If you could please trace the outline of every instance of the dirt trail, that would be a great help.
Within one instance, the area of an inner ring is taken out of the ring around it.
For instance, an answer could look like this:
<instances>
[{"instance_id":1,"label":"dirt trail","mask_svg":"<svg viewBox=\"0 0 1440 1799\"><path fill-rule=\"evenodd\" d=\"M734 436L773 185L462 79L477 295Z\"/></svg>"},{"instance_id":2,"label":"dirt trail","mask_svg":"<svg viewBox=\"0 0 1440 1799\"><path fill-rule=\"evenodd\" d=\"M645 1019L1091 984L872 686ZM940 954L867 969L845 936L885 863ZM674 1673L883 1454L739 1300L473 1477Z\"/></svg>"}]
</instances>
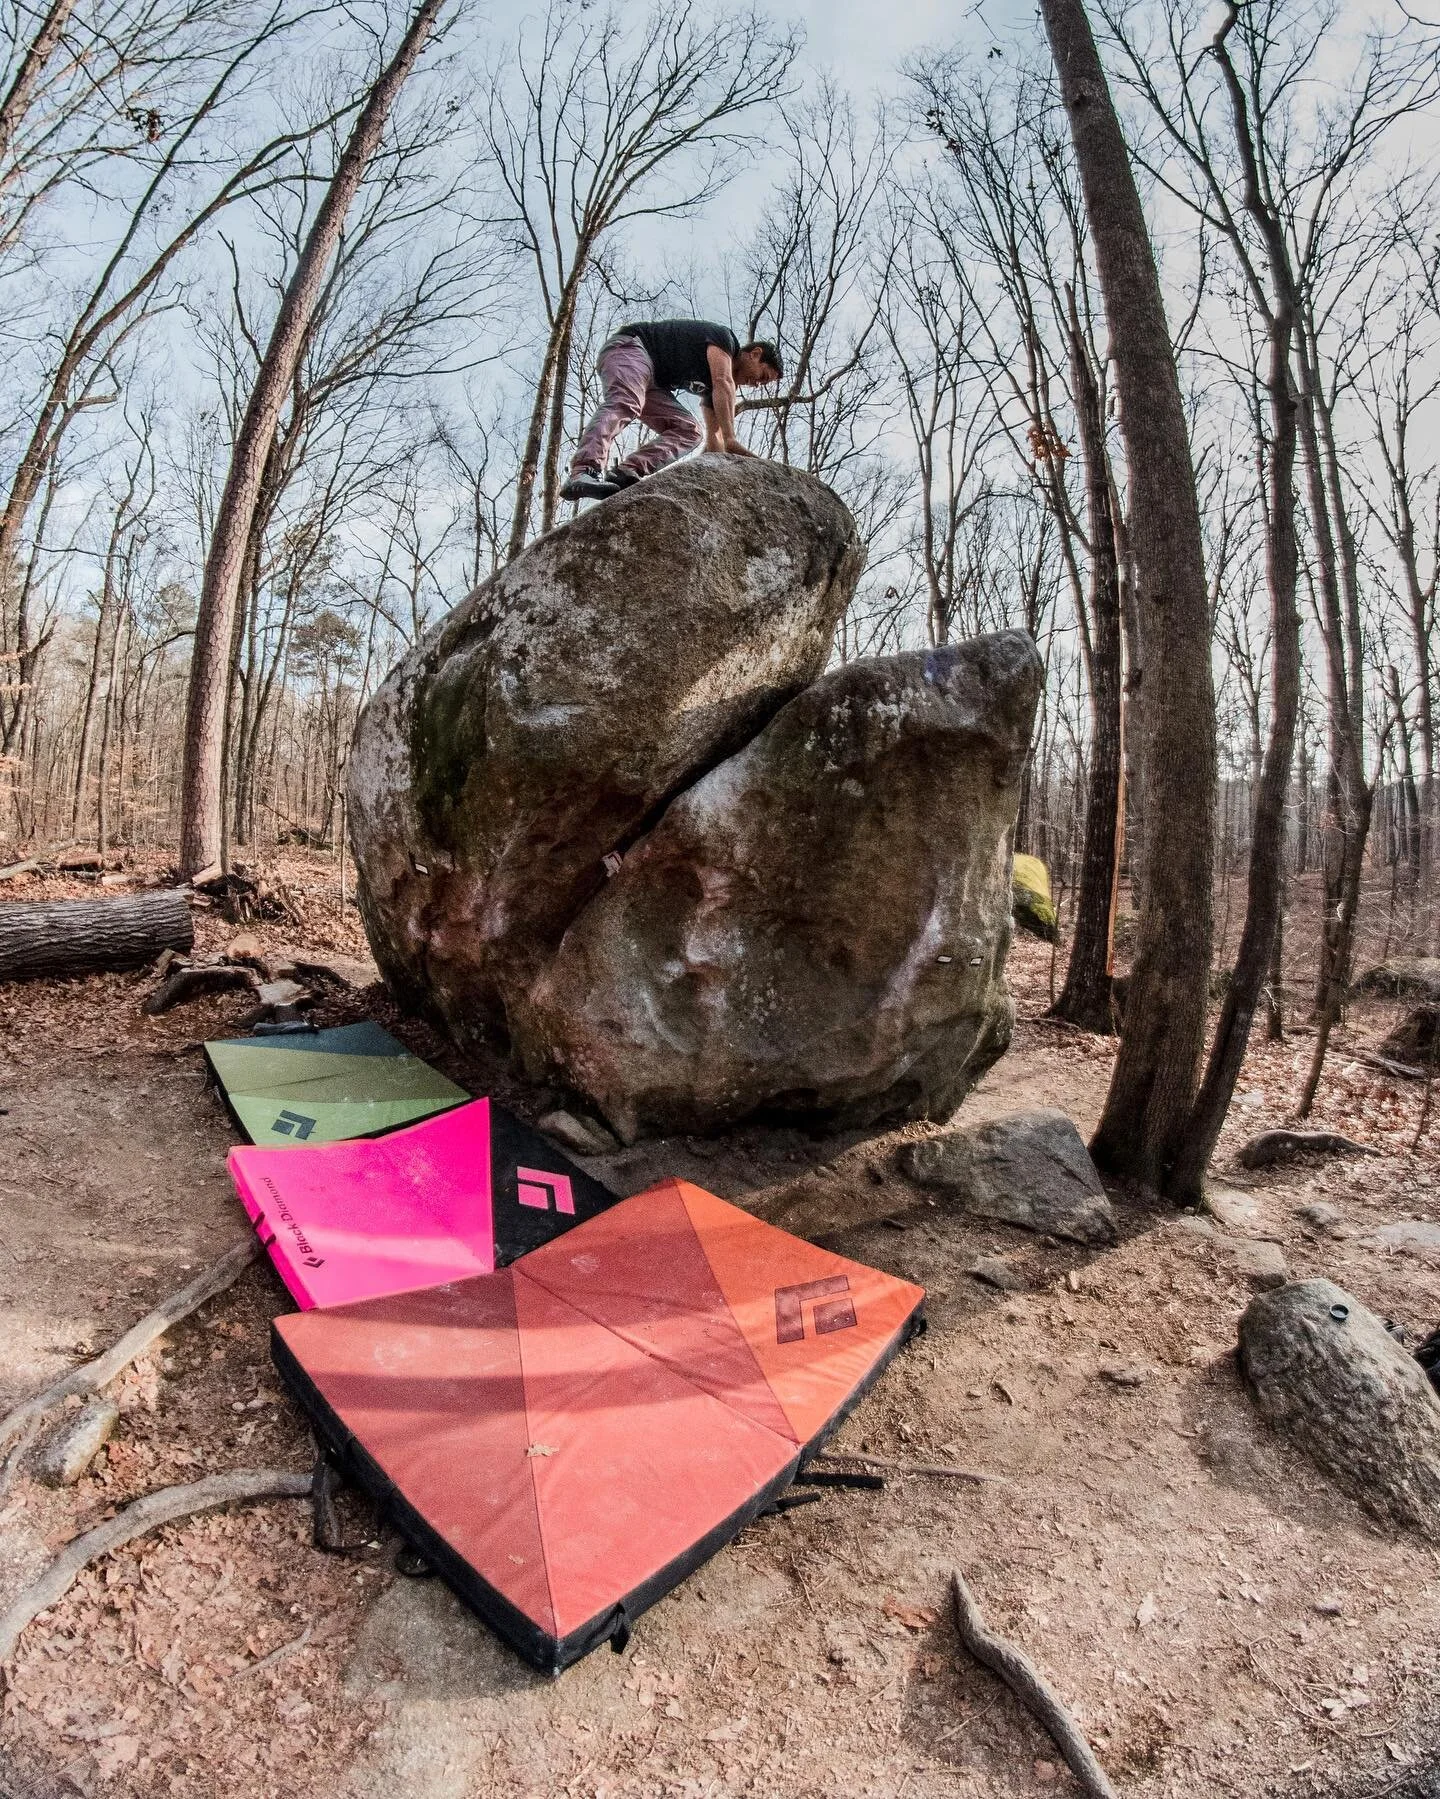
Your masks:
<instances>
[{"instance_id":1,"label":"dirt trail","mask_svg":"<svg viewBox=\"0 0 1440 1799\"><path fill-rule=\"evenodd\" d=\"M626 1656L598 1653L553 1683L531 1675L435 1583L401 1580L390 1569L394 1540L348 1502L353 1555L327 1558L310 1547L307 1508L283 1502L170 1528L94 1570L24 1638L3 1704L0 1791L8 1795L273 1799L322 1791L359 1799L479 1799L480 1795L973 1799L1074 1790L1050 1747L991 1676L959 1659L943 1600L949 1568L962 1565L991 1621L1021 1642L1071 1702L1124 1795L1411 1795L1440 1791L1430 1766L1440 1567L1429 1544L1384 1533L1259 1425L1234 1368L1235 1323L1250 1294L1235 1257L1246 1234L1279 1240L1295 1274L1328 1273L1417 1336L1440 1318L1440 1266L1366 1241L1382 1221L1440 1217L1435 1136L1411 1153L1420 1095L1355 1060L1394 1011L1359 1007L1339 1039L1318 1122L1364 1137L1382 1153L1243 1182L1229 1162L1239 1136L1281 1121L1309 1040L1256 1048L1221 1156L1221 1176L1242 1194L1231 1227L1120 1208L1122 1242L1096 1255L926 1206L892 1169L898 1134L818 1141L780 1130L645 1146L603 1164L628 1191L675 1172L756 1205L811 1201L844 1217L846 1195L864 1190L872 1222L831 1239L848 1252L927 1284L931 1326L845 1424L840 1444L893 1458L961 1461L1008 1477L984 1487L906 1478L761 1522L645 1617ZM229 1122L202 1082L198 1040L238 1029L248 1002L225 995L152 1022L138 1018L141 981L114 978L0 993L0 1316L3 1398L14 1399L105 1342L243 1230L223 1169ZM308 1439L269 1368L265 1331L285 1296L264 1265L181 1327L125 1385L122 1427L97 1472L62 1495L22 1483L0 1507L0 1603L66 1539L125 1498L203 1470L308 1462ZM1104 1096L1111 1046L1039 1023L1049 953L1022 944L1012 965L1024 1017L1015 1046L963 1108L965 1120L1054 1103L1089 1127ZM990 1251L1009 1257L1027 1290L999 1295L963 1272ZM1321 1197L1338 1210L1338 1231L1320 1234L1296 1209ZM495 1070L447 1068L533 1109ZM414 1047L445 1061L433 1038L402 1025ZM376 994L365 1008L395 1023Z\"/></svg>"}]
</instances>

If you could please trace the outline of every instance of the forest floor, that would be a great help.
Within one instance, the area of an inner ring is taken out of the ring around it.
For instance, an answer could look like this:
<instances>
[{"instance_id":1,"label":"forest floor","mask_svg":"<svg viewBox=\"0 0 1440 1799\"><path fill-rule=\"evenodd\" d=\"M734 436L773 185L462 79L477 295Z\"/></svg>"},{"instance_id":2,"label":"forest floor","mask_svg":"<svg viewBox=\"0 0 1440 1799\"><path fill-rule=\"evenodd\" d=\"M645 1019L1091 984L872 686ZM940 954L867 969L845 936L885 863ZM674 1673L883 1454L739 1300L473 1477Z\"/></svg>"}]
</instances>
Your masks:
<instances>
[{"instance_id":1,"label":"forest floor","mask_svg":"<svg viewBox=\"0 0 1440 1799\"><path fill-rule=\"evenodd\" d=\"M828 1241L928 1288L930 1331L905 1352L842 1428L837 1446L892 1458L961 1462L1005 1478L983 1486L909 1476L757 1523L641 1620L627 1654L596 1653L554 1682L532 1674L435 1583L394 1575L394 1537L348 1506L357 1554L328 1557L311 1547L308 1505L277 1501L170 1526L96 1566L26 1633L11 1667L0 1720L0 1795L258 1799L480 1799L480 1795L973 1799L1074 1790L1053 1748L1000 1684L959 1652L946 1601L949 1569L963 1569L990 1622L1025 1647L1072 1704L1121 1795L1419 1797L1440 1792L1440 1545L1382 1530L1259 1422L1235 1367L1236 1321L1251 1295L1236 1255L1246 1235L1279 1241L1295 1277L1328 1274L1417 1340L1440 1319L1440 1263L1373 1237L1383 1223L1440 1217L1440 1120L1414 1148L1423 1090L1362 1063L1400 1008L1366 1000L1336 1033L1314 1120L1366 1142L1377 1153L1245 1177L1232 1160L1242 1138L1287 1119L1314 1039L1253 1047L1215 1169L1223 1217L1160 1215L1117 1201L1122 1240L1099 1253L931 1210L894 1170L897 1145L927 1128L820 1140L777 1129L650 1143L593 1164L627 1193L673 1172L747 1204L835 1210L862 1188L872 1222ZM0 989L0 1406L15 1402L114 1339L154 1302L245 1234L223 1165L233 1128L205 1081L200 1042L241 1030L251 1001L231 993L144 1018L145 975ZM91 1476L58 1493L22 1480L0 1504L0 1608L76 1533L140 1492L234 1466L310 1468L307 1432L268 1363L267 1324L289 1301L265 1262L183 1324L124 1381L121 1427ZM1091 1128L1104 1096L1114 1045L1043 1022L1051 953L1021 937L1010 962L1021 1017L1012 1048L960 1110L961 1121L1053 1104ZM271 942L362 951L355 911L339 909L334 863L295 852L282 870L303 906L303 926L259 930ZM326 1002L321 1022L374 1015L457 1078L534 1116L544 1097L455 1057L373 991ZM992 1251L1011 1259L1025 1290L998 1294L965 1271ZM1297 1208L1323 1197L1341 1217L1324 1235ZM7 899L94 890L32 879ZM217 948L232 928L202 914L200 943Z\"/></svg>"}]
</instances>

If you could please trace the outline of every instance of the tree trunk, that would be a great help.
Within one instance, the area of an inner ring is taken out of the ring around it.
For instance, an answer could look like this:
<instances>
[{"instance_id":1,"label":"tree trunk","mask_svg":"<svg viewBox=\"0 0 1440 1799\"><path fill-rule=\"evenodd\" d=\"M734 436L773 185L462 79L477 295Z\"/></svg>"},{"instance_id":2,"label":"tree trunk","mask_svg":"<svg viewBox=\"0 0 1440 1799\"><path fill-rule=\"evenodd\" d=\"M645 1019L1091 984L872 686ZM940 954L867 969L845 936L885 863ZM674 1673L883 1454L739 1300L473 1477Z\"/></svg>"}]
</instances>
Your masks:
<instances>
[{"instance_id":1,"label":"tree trunk","mask_svg":"<svg viewBox=\"0 0 1440 1799\"><path fill-rule=\"evenodd\" d=\"M8 903L0 907L0 983L38 977L81 975L102 970L126 970L148 965L168 947L187 953L193 946L193 923L186 891L174 889L138 896L92 901Z\"/></svg>"},{"instance_id":2,"label":"tree trunk","mask_svg":"<svg viewBox=\"0 0 1440 1799\"><path fill-rule=\"evenodd\" d=\"M524 547L528 535L534 490L540 463L558 354L561 324L558 314L548 337L517 478L515 503L506 559L513 559Z\"/></svg>"},{"instance_id":3,"label":"tree trunk","mask_svg":"<svg viewBox=\"0 0 1440 1799\"><path fill-rule=\"evenodd\" d=\"M381 140L390 112L446 0L422 0L395 54L370 91L328 187L288 285L238 433L206 560L192 654L186 721L181 806L181 866L189 874L217 863L221 854L224 795L223 744L231 646L238 595L264 472L288 393L350 207Z\"/></svg>"},{"instance_id":4,"label":"tree trunk","mask_svg":"<svg viewBox=\"0 0 1440 1799\"><path fill-rule=\"evenodd\" d=\"M0 101L0 164L8 157L18 128L43 77L46 67L57 48L74 6L74 0L52 0L27 49L9 89ZM18 170L7 171L0 165L0 195L12 184Z\"/></svg>"},{"instance_id":5,"label":"tree trunk","mask_svg":"<svg viewBox=\"0 0 1440 1799\"><path fill-rule=\"evenodd\" d=\"M1117 489L1112 484L1111 509L1117 547L1124 669L1122 734L1124 811L1122 834L1124 869L1130 881L1132 905L1138 905L1143 889L1143 862L1145 835L1145 806L1143 748L1145 741L1145 714L1143 690L1143 663L1134 564L1127 525Z\"/></svg>"},{"instance_id":6,"label":"tree trunk","mask_svg":"<svg viewBox=\"0 0 1440 1799\"><path fill-rule=\"evenodd\" d=\"M1070 359L1086 484L1090 567L1091 648L1088 671L1092 740L1075 928L1065 981L1051 1014L1091 1031L1107 1034L1113 1030L1111 997L1113 926L1117 854L1120 842L1122 659L1119 578L1101 397L1075 310L1074 294L1070 292Z\"/></svg>"},{"instance_id":7,"label":"tree trunk","mask_svg":"<svg viewBox=\"0 0 1440 1799\"><path fill-rule=\"evenodd\" d=\"M1309 1116L1318 1088L1333 1026L1339 1019L1345 993L1346 981L1339 971L1348 970L1363 866L1363 847L1368 834L1373 803L1373 790L1364 789L1359 817L1355 821L1354 828L1362 853L1345 864L1334 924L1334 948L1328 964L1329 978L1319 1010L1314 1052L1296 1112L1297 1118L1304 1119Z\"/></svg>"},{"instance_id":8,"label":"tree trunk","mask_svg":"<svg viewBox=\"0 0 1440 1799\"><path fill-rule=\"evenodd\" d=\"M86 778L93 741L94 716L106 630L110 617L114 587L114 575L126 505L121 504L113 520L104 564L99 609L83 708L70 820L72 834L78 833L83 803Z\"/></svg>"},{"instance_id":9,"label":"tree trunk","mask_svg":"<svg viewBox=\"0 0 1440 1799\"><path fill-rule=\"evenodd\" d=\"M97 850L103 858L109 846L110 830L109 795L109 771L111 740L115 709L116 683L121 648L123 616L117 615L112 633L110 653L103 708L101 733L97 762L96 841Z\"/></svg>"},{"instance_id":10,"label":"tree trunk","mask_svg":"<svg viewBox=\"0 0 1440 1799\"><path fill-rule=\"evenodd\" d=\"M1165 1192L1191 1109L1204 1042L1212 934L1212 872L1216 769L1209 605L1199 510L1184 409L1154 256L1135 179L1082 0L1042 0L1041 7L1074 140L1112 344L1129 476L1129 522L1146 665L1147 729L1142 761L1148 811L1144 890L1120 1051L1091 1153L1112 1173Z\"/></svg>"},{"instance_id":11,"label":"tree trunk","mask_svg":"<svg viewBox=\"0 0 1440 1799\"><path fill-rule=\"evenodd\" d=\"M1325 411L1316 357L1303 320L1299 320L1295 339L1300 380L1298 423L1314 545L1314 574L1320 594L1319 618L1326 665L1327 736L1329 759L1326 782L1327 804L1322 836L1323 905L1315 996L1316 1020L1323 1020L1333 988L1343 988L1348 978L1348 934L1341 925L1345 894L1353 883L1357 892L1372 806L1364 771L1363 662L1349 588L1349 569L1353 539L1343 521L1343 496L1338 487L1338 462L1322 445Z\"/></svg>"},{"instance_id":12,"label":"tree trunk","mask_svg":"<svg viewBox=\"0 0 1440 1799\"><path fill-rule=\"evenodd\" d=\"M39 660L49 642L51 633L44 633L37 642L32 642L30 607L35 584L36 558L32 552L20 581L15 617L14 703L7 717L0 694L0 757L23 756L31 690L38 671ZM52 469L37 525L35 543L43 543L48 522L59 484ZM18 822L19 806L17 797L16 808Z\"/></svg>"},{"instance_id":13,"label":"tree trunk","mask_svg":"<svg viewBox=\"0 0 1440 1799\"><path fill-rule=\"evenodd\" d=\"M1399 746L1400 795L1402 812L1401 822L1408 883L1413 897L1420 874L1423 850L1420 798L1414 768L1411 725L1405 711L1398 673L1392 664L1387 669L1388 696L1394 719Z\"/></svg>"},{"instance_id":14,"label":"tree trunk","mask_svg":"<svg viewBox=\"0 0 1440 1799\"><path fill-rule=\"evenodd\" d=\"M1245 171L1245 203L1266 241L1273 295L1268 331L1270 355L1266 386L1270 425L1267 465L1266 561L1273 647L1271 724L1252 821L1245 921L1205 1073L1175 1169L1175 1190L1198 1196L1241 1070L1255 1012L1261 1002L1276 945L1283 894L1284 828L1300 696L1301 657L1294 477L1297 443L1296 403L1290 374L1297 305L1296 285L1282 222L1264 202L1244 93L1224 44L1239 15L1232 4L1214 47L1230 95L1236 140Z\"/></svg>"},{"instance_id":15,"label":"tree trunk","mask_svg":"<svg viewBox=\"0 0 1440 1799\"><path fill-rule=\"evenodd\" d=\"M1277 916L1266 987L1267 1019L1267 1040L1271 1042L1284 1041L1284 892L1282 883L1281 903Z\"/></svg>"},{"instance_id":16,"label":"tree trunk","mask_svg":"<svg viewBox=\"0 0 1440 1799\"><path fill-rule=\"evenodd\" d=\"M1307 732L1301 730L1298 748L1299 784L1295 870L1298 877L1308 872L1310 847L1310 820L1312 801L1311 765L1308 749Z\"/></svg>"},{"instance_id":17,"label":"tree trunk","mask_svg":"<svg viewBox=\"0 0 1440 1799\"><path fill-rule=\"evenodd\" d=\"M554 527L558 495L560 450L564 434L565 408L571 362L575 300L573 287L563 304L562 326L555 360L543 476L541 532L547 532Z\"/></svg>"}]
</instances>

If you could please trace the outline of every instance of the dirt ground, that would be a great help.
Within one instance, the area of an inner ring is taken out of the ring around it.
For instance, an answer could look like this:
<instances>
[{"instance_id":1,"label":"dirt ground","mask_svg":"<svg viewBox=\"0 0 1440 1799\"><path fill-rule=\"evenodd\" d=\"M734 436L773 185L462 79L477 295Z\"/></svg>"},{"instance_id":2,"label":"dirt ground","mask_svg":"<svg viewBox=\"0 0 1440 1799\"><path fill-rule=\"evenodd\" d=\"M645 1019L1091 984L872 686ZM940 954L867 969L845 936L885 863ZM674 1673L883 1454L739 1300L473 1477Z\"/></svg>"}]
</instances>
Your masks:
<instances>
[{"instance_id":1,"label":"dirt ground","mask_svg":"<svg viewBox=\"0 0 1440 1799\"><path fill-rule=\"evenodd\" d=\"M845 1252L926 1284L930 1324L844 1425L837 1446L893 1458L958 1462L1000 1478L979 1484L908 1476L759 1522L641 1620L626 1655L595 1654L554 1682L532 1674L435 1583L393 1573L394 1537L347 1501L353 1554L316 1552L304 1502L256 1505L171 1526L99 1564L27 1631L8 1673L0 1731L0 1795L261 1799L468 1799L533 1795L936 1799L1074 1791L1053 1748L995 1679L960 1654L945 1601L949 1569L962 1568L990 1620L1028 1650L1073 1705L1122 1795L1440 1795L1436 1701L1440 1548L1383 1530L1259 1423L1234 1365L1236 1322L1250 1295L1236 1252L1246 1235L1278 1240L1296 1277L1326 1273L1418 1340L1440 1317L1440 1261L1372 1241L1380 1224L1440 1217L1440 1120L1414 1150L1422 1090L1363 1064L1399 1009L1365 1001L1336 1035L1315 1119L1370 1144L1376 1154L1244 1177L1232 1161L1242 1137L1286 1119L1313 1039L1254 1047L1216 1166L1217 1216L1150 1215L1120 1201L1121 1242L1096 1254L931 1208L894 1170L901 1133L822 1140L775 1130L648 1144L592 1164L627 1193L673 1172L774 1214L853 1216L857 1194L872 1222L826 1239ZM223 1165L233 1130L202 1076L201 1041L242 1030L250 1004L232 993L143 1018L144 975L0 988L0 1404L11 1404L112 1341L150 1305L245 1234ZM138 1493L229 1467L309 1468L309 1438L268 1364L267 1322L289 1302L265 1263L179 1328L123 1382L121 1426L94 1473L62 1493L21 1480L0 1503L0 1610L69 1538ZM1112 1045L1044 1022L1050 951L1021 938L1010 965L1022 1017L1013 1047L961 1109L962 1120L1057 1104L1088 1130L1106 1091ZM269 928L270 941L361 950L354 909L340 910L333 863L296 854L285 870L304 907L303 927ZM326 1001L322 1023L373 1015L468 1085L534 1115L546 1098L452 1055L372 991ZM965 1272L992 1251L1011 1259L1025 1290L998 1294ZM1323 1197L1342 1221L1322 1235L1296 1209ZM33 879L6 898L82 890ZM201 943L220 944L233 929L202 915Z\"/></svg>"}]
</instances>

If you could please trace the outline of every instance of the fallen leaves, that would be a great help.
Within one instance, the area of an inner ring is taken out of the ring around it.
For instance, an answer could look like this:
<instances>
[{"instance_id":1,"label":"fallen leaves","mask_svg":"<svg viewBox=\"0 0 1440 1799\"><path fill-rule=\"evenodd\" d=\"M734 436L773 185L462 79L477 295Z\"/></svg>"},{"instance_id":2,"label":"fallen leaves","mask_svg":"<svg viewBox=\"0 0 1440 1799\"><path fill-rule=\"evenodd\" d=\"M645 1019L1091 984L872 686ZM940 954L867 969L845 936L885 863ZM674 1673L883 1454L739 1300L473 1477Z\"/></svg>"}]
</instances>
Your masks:
<instances>
[{"instance_id":1,"label":"fallen leaves","mask_svg":"<svg viewBox=\"0 0 1440 1799\"><path fill-rule=\"evenodd\" d=\"M894 1598L886 1598L883 1607L884 1613L909 1630L919 1632L928 1629L938 1620L937 1608L910 1605Z\"/></svg>"},{"instance_id":2,"label":"fallen leaves","mask_svg":"<svg viewBox=\"0 0 1440 1799\"><path fill-rule=\"evenodd\" d=\"M637 1658L634 1673L626 1685L643 1709L657 1710L665 1717L682 1721L685 1714L679 1698L679 1687L675 1676L641 1659Z\"/></svg>"}]
</instances>

